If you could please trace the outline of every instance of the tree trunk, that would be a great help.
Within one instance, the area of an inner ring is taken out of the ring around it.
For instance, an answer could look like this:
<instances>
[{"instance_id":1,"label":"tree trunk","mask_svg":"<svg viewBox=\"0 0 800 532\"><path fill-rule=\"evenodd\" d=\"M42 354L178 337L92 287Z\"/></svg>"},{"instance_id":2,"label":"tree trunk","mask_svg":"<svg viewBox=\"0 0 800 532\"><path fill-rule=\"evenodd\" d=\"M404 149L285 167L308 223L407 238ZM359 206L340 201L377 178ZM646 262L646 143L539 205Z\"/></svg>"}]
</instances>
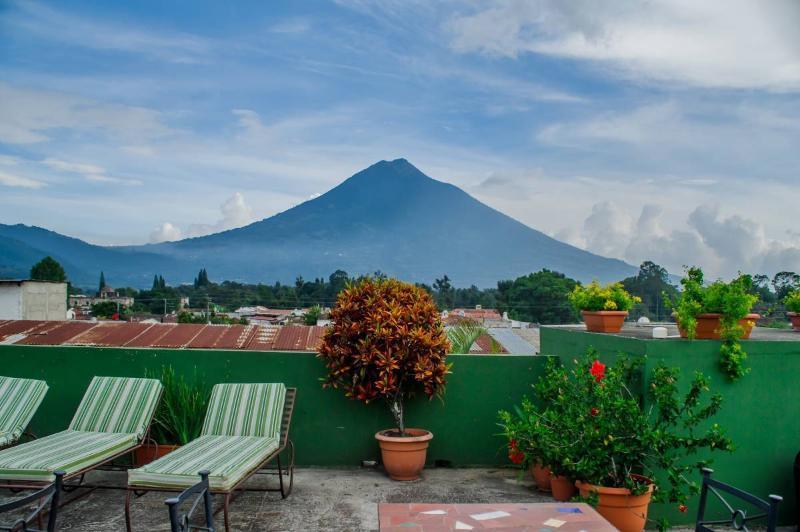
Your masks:
<instances>
[{"instance_id":1,"label":"tree trunk","mask_svg":"<svg viewBox=\"0 0 800 532\"><path fill-rule=\"evenodd\" d=\"M394 416L396 425L400 432L401 436L405 435L404 415L402 399L400 397L396 397L390 404L390 410Z\"/></svg>"}]
</instances>

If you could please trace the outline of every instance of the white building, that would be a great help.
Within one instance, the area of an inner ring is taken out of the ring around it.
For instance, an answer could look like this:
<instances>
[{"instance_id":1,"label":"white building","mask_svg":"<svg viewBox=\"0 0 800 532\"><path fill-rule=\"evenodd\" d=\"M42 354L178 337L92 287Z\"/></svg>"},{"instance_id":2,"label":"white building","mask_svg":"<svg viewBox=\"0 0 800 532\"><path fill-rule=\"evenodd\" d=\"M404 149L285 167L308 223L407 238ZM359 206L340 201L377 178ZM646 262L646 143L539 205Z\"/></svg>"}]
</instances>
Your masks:
<instances>
[{"instance_id":1,"label":"white building","mask_svg":"<svg viewBox=\"0 0 800 532\"><path fill-rule=\"evenodd\" d=\"M60 282L25 280L0 280L0 319L15 320L67 320L67 284Z\"/></svg>"}]
</instances>

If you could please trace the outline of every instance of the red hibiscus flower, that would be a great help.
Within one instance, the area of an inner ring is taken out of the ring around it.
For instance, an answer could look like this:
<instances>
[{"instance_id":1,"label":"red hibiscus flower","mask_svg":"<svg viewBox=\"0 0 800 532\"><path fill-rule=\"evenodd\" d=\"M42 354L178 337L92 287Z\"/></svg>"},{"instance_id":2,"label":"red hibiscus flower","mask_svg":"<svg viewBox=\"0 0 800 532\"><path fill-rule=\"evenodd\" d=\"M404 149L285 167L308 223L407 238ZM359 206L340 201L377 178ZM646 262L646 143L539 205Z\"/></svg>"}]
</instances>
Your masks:
<instances>
[{"instance_id":1,"label":"red hibiscus flower","mask_svg":"<svg viewBox=\"0 0 800 532\"><path fill-rule=\"evenodd\" d=\"M606 366L598 360L595 360L592 365L590 369L591 375L595 377L596 382L600 382L605 376L605 370Z\"/></svg>"},{"instance_id":2,"label":"red hibiscus flower","mask_svg":"<svg viewBox=\"0 0 800 532\"><path fill-rule=\"evenodd\" d=\"M595 407L592 407L590 411L590 415L593 416L593 417L598 415L599 414L599 410Z\"/></svg>"},{"instance_id":3,"label":"red hibiscus flower","mask_svg":"<svg viewBox=\"0 0 800 532\"><path fill-rule=\"evenodd\" d=\"M678 508L681 513L686 513L688 509L687 505L681 504Z\"/></svg>"}]
</instances>

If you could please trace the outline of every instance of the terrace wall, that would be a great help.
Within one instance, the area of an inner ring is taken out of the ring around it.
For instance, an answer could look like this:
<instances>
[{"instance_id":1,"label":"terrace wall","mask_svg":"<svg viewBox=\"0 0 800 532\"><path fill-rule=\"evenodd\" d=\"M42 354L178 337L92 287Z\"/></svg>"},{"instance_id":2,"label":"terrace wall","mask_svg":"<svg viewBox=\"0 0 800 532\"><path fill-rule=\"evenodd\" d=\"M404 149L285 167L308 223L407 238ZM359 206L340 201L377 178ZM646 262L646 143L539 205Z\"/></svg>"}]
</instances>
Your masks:
<instances>
[{"instance_id":1,"label":"terrace wall","mask_svg":"<svg viewBox=\"0 0 800 532\"><path fill-rule=\"evenodd\" d=\"M340 390L322 389L319 380L324 374L324 366L313 353L283 352L108 348L88 347L0 345L0 375L47 380L50 389L32 423L32 430L39 435L46 435L66 428L91 378L96 375L113 376L144 376L146 370L159 375L163 365L172 365L178 373L190 376L196 371L210 384L221 382L284 382L287 386L299 388L291 436L297 447L297 460L300 465L357 466L361 460L377 460L379 451L373 436L376 431L392 426L392 419L383 403L366 405L345 398ZM447 461L455 466L508 464L503 440L497 436L497 410L511 408L542 374L545 357L494 355L452 355L448 360L454 363L444 400L416 398L407 405L406 419L409 426L425 427L435 434L427 457L431 464L438 460Z\"/></svg>"},{"instance_id":2,"label":"terrace wall","mask_svg":"<svg viewBox=\"0 0 800 532\"><path fill-rule=\"evenodd\" d=\"M645 340L621 336L572 331L559 328L543 328L541 332L541 353L558 356L565 364L592 346L603 357L613 357L620 353L645 358L644 374L660 363L680 367L685 384L696 370L711 377L711 390L723 394L723 408L714 420L724 427L736 446L735 453L711 453L715 477L764 498L773 493L784 497L781 515L782 523L795 523L795 488L793 484L793 463L800 448L800 341L746 341L742 344L748 355L747 364L751 369L749 374L734 382L729 381L718 367L720 342L716 341L668 339L664 340ZM687 514L682 515L670 508L654 508L653 517L665 516L673 522L691 522L695 518L696 500Z\"/></svg>"}]
</instances>

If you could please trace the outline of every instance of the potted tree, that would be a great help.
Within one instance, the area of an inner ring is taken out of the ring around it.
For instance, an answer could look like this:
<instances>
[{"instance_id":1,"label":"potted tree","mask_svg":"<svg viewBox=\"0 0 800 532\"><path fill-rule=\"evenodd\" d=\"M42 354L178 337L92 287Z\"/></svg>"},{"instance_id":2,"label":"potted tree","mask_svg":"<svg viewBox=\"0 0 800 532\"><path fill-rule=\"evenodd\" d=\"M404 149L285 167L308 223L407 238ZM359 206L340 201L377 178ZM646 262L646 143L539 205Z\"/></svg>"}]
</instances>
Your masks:
<instances>
[{"instance_id":1,"label":"potted tree","mask_svg":"<svg viewBox=\"0 0 800 532\"><path fill-rule=\"evenodd\" d=\"M633 363L621 356L613 366L607 367L590 351L586 357L567 368L555 363L548 364L544 375L535 387L540 408L534 410L534 416L541 426L538 433L552 435L539 443L554 448L543 452L559 459L559 467L576 481L581 497L595 505L599 513L622 532L641 531L645 526L650 500L675 503L685 513L689 494L697 493L697 486L689 481L692 470L708 463L686 462L686 458L702 450L732 450L732 444L719 426L708 421L721 407L721 397L716 394L705 400L709 382L702 374L696 374L685 395L678 392L679 370L659 365L649 376L647 388L652 407L645 408L640 398L633 395L631 382L639 373L640 362ZM665 479L659 490L654 489L656 478Z\"/></svg>"},{"instance_id":2,"label":"potted tree","mask_svg":"<svg viewBox=\"0 0 800 532\"><path fill-rule=\"evenodd\" d=\"M187 381L182 375L177 376L172 365L162 367L160 378L163 388L163 394L156 411L151 429L150 439L134 451L134 460L138 466L145 465L190 442L200 436L210 396L210 390L207 384L195 374L191 382ZM157 375L147 374L152 378L157 378Z\"/></svg>"},{"instance_id":3,"label":"potted tree","mask_svg":"<svg viewBox=\"0 0 800 532\"><path fill-rule=\"evenodd\" d=\"M395 421L395 428L379 431L375 436L379 443L384 467L391 478L397 480L413 480L418 478L424 466L428 443L434 436L427 430L407 427L404 418L404 403L409 396L419 392L431 398L442 395L450 367L446 362L449 343L437 308L430 295L424 289L393 279L365 278L341 291L331 315L333 324L324 335L318 354L329 370L323 386L343 389L347 397L369 403L380 399L386 403Z\"/></svg>"},{"instance_id":4,"label":"potted tree","mask_svg":"<svg viewBox=\"0 0 800 532\"><path fill-rule=\"evenodd\" d=\"M795 289L788 294L784 300L784 304L787 310L787 316L789 317L794 329L800 331L800 289Z\"/></svg>"},{"instance_id":5,"label":"potted tree","mask_svg":"<svg viewBox=\"0 0 800 532\"><path fill-rule=\"evenodd\" d=\"M759 298L752 293L752 278L748 275L740 275L729 282L718 280L706 286L702 270L697 267L687 268L686 274L680 282L683 288L677 302L666 300L672 307L681 337L691 339L711 339L722 340L720 365L732 380L745 374L747 370L744 366L746 352L741 348L740 340L749 338L756 321L760 316L750 311Z\"/></svg>"},{"instance_id":6,"label":"potted tree","mask_svg":"<svg viewBox=\"0 0 800 532\"><path fill-rule=\"evenodd\" d=\"M610 283L602 287L596 280L586 286L576 285L569 298L574 308L580 312L588 331L603 333L616 333L620 331L630 309L635 304L641 302L640 297L632 296L626 291L621 283Z\"/></svg>"}]
</instances>

